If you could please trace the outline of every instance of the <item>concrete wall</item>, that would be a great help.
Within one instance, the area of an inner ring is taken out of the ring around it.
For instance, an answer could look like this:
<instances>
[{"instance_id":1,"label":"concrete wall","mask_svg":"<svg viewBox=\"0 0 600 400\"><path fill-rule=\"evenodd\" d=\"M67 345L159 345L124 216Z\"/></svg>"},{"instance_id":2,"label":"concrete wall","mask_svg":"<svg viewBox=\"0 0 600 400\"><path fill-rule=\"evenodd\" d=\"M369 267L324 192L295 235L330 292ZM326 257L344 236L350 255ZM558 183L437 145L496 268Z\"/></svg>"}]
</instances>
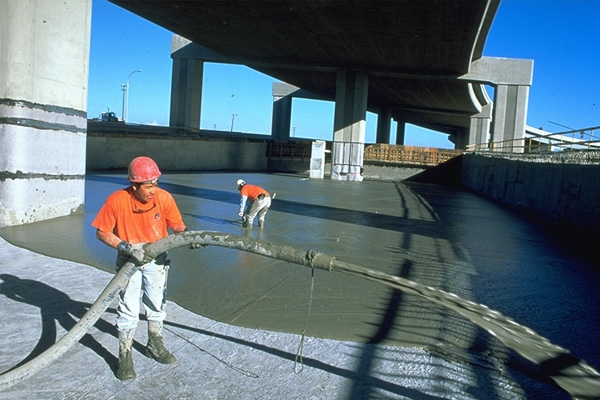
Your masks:
<instances>
[{"instance_id":1,"label":"concrete wall","mask_svg":"<svg viewBox=\"0 0 600 400\"><path fill-rule=\"evenodd\" d=\"M581 153L539 156L522 156L514 155L507 158L491 154L467 154L463 156L461 178L462 185L474 191L526 212L551 224L579 228L591 231L599 231L600 221L600 153Z\"/></svg>"},{"instance_id":2,"label":"concrete wall","mask_svg":"<svg viewBox=\"0 0 600 400\"><path fill-rule=\"evenodd\" d=\"M172 138L89 136L87 142L87 170L110 169L125 169L132 159L143 154L153 158L162 170L204 170L208 171L229 170L262 171L267 169L266 148L266 141L239 141L211 139L207 140L186 138Z\"/></svg>"}]
</instances>

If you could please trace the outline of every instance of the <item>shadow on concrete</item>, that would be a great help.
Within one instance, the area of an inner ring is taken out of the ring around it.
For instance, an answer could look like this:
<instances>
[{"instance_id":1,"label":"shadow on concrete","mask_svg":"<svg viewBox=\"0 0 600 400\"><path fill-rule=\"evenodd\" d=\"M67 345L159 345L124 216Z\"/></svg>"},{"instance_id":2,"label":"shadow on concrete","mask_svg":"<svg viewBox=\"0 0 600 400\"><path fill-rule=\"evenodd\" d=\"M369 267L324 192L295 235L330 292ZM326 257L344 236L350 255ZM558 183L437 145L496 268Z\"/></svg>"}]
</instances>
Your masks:
<instances>
[{"instance_id":1,"label":"shadow on concrete","mask_svg":"<svg viewBox=\"0 0 600 400\"><path fill-rule=\"evenodd\" d=\"M404 295L402 291L397 289L392 289L388 304L383 314L377 330L374 334L365 344L357 367L358 379L353 380L350 391L349 399L354 400L369 398L373 395L373 384L376 383L371 380L371 371L376 360L376 344L380 343L389 336L391 330L393 330L396 318L399 314L400 305ZM408 276L412 265L411 260L407 260L401 267L398 275L404 277Z\"/></svg>"},{"instance_id":2,"label":"shadow on concrete","mask_svg":"<svg viewBox=\"0 0 600 400\"><path fill-rule=\"evenodd\" d=\"M413 182L430 183L440 184L449 186L458 187L461 185L462 156L457 156L433 168L429 168L424 171L414 175L409 178L405 179L405 181Z\"/></svg>"},{"instance_id":3,"label":"shadow on concrete","mask_svg":"<svg viewBox=\"0 0 600 400\"><path fill-rule=\"evenodd\" d=\"M34 359L55 344L58 339L56 325L57 321L67 332L81 319L90 308L91 304L73 300L63 292L41 282L21 278L8 274L1 274L0 293L10 299L39 308L42 322L42 331L38 342L33 350L19 363L5 372L11 371ZM339 368L310 357L302 357L303 365L346 378L354 382L358 392L351 394L348 399L364 399L362 394L375 388L411 398L426 399L442 399L442 397L428 395L416 390L391 383L369 374L369 365L377 364L377 346L392 326L401 295L400 291L394 289L390 304L389 312L385 313L379 330L369 343L363 345L364 350L357 370ZM165 328L175 328L237 344L293 362L297 362L297 354L238 338L184 325L166 320ZM101 357L115 373L118 359L88 332L79 342ZM115 337L115 343L118 336L116 327L100 318L94 326L103 332ZM142 354L146 346L134 340L134 348ZM189 341L188 342L199 350L211 354L199 346ZM115 309L108 309L108 313L115 313ZM219 360L232 368L238 368Z\"/></svg>"},{"instance_id":4,"label":"shadow on concrete","mask_svg":"<svg viewBox=\"0 0 600 400\"><path fill-rule=\"evenodd\" d=\"M75 301L63 292L41 282L27 279L21 279L11 274L1 274L0 279L4 282L0 283L0 293L10 299L39 308L42 328L39 341L29 354L19 363L9 370L12 370L30 361L51 347L57 340L56 322L67 331L71 330L76 323L81 319L90 308L91 304ZM92 336L88 333L80 339L80 343L89 348L105 360L108 365L113 366L117 364L117 358ZM115 327L102 319L99 319L94 326L101 331L117 337L117 331Z\"/></svg>"},{"instance_id":5,"label":"shadow on concrete","mask_svg":"<svg viewBox=\"0 0 600 400\"><path fill-rule=\"evenodd\" d=\"M352 370L336 367L310 357L302 357L303 365L313 368L348 379L354 382L358 382L363 384L367 383L369 387L383 390L413 399L433 400L440 399L444 399L444 397L429 395L417 390L390 383L380 378L369 376L365 376L363 370ZM297 354L231 336L216 333L197 328L193 328L181 324L165 321L165 327L172 327L207 336L237 344L262 352L267 353L288 361L293 362L297 362ZM350 395L347 400L363 399L366 397ZM373 349L377 346L373 344L365 344L364 346L374 353ZM210 354L198 345L190 343L199 350ZM371 357L371 362L375 357Z\"/></svg>"}]
</instances>

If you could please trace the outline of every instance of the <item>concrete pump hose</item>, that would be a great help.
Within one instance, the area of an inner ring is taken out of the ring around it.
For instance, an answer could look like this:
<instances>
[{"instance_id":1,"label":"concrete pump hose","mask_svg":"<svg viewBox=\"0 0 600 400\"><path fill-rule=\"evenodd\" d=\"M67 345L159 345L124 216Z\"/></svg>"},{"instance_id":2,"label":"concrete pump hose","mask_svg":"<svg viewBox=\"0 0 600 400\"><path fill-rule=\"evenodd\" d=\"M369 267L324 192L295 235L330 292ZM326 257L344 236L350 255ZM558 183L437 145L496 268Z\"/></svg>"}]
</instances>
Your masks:
<instances>
[{"instance_id":1,"label":"concrete pump hose","mask_svg":"<svg viewBox=\"0 0 600 400\"><path fill-rule=\"evenodd\" d=\"M585 362L570 354L568 350L553 344L547 339L497 312L483 305L462 299L456 295L406 279L338 260L334 257L313 251L300 250L290 246L278 245L243 236L207 231L189 231L176 235L172 235L149 246L146 250L153 257L171 248L194 244L199 245L214 245L241 250L318 269L343 272L378 282L390 287L421 297L455 311L487 331L525 358L539 365L551 364L556 360L561 360L565 363L546 371L547 375L575 399L600 399L600 374Z\"/></svg>"},{"instance_id":2,"label":"concrete pump hose","mask_svg":"<svg viewBox=\"0 0 600 400\"><path fill-rule=\"evenodd\" d=\"M211 245L236 249L313 268L329 271L335 270L375 281L385 285L423 298L453 310L489 332L525 358L537 364L547 364L557 359L569 361L547 371L547 375L576 399L600 398L600 374L585 362L571 355L569 351L551 343L528 328L483 305L462 299L456 295L402 278L346 262L339 261L332 257L310 250L301 250L285 245L278 245L244 236L208 231L187 231L182 233L169 236L147 246L145 250L146 254L154 258L165 251L184 246L198 247ZM117 292L125 285L129 278L137 269L133 263L128 262L111 281L107 287L85 315L69 332L48 350L24 365L0 376L0 391L9 387L33 375L62 355L86 333L108 307Z\"/></svg>"},{"instance_id":3,"label":"concrete pump hose","mask_svg":"<svg viewBox=\"0 0 600 400\"><path fill-rule=\"evenodd\" d=\"M445 307L453 310L484 329L525 358L539 365L559 364L543 372L576 399L600 399L600 374L584 361L570 354L568 350L553 344L547 339L538 335L530 329L517 323L513 320L483 305L462 299L456 295L402 278L353 264L337 260L333 257L312 251L300 250L289 246L277 245L248 237L209 231L189 231L163 239L147 247L147 252L153 257L171 248L194 244L201 245L214 245L233 248L318 269L343 272L378 282L390 287L418 296Z\"/></svg>"},{"instance_id":4,"label":"concrete pump hose","mask_svg":"<svg viewBox=\"0 0 600 400\"><path fill-rule=\"evenodd\" d=\"M32 360L15 369L0 375L0 391L4 390L34 375L57 359L69 350L73 345L79 341L98 320L110 305L115 296L127 283L129 279L137 269L136 265L131 262L127 262L112 279L104 290L85 315L74 325L72 329L48 349Z\"/></svg>"}]
</instances>

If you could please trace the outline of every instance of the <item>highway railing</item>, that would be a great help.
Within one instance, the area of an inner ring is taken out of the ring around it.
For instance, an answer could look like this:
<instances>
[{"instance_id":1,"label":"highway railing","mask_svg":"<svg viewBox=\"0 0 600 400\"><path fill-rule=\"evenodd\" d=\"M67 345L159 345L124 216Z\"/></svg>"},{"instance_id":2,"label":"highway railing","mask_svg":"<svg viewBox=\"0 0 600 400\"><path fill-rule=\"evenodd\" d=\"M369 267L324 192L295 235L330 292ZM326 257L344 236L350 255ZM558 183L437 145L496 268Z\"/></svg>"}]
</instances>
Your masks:
<instances>
[{"instance_id":1,"label":"highway railing","mask_svg":"<svg viewBox=\"0 0 600 400\"><path fill-rule=\"evenodd\" d=\"M467 151L486 151L516 153L544 153L568 151L600 150L600 126L568 131L563 132L551 133L536 129L528 129L524 138L513 139L486 143L482 144L471 144L467 146Z\"/></svg>"}]
</instances>

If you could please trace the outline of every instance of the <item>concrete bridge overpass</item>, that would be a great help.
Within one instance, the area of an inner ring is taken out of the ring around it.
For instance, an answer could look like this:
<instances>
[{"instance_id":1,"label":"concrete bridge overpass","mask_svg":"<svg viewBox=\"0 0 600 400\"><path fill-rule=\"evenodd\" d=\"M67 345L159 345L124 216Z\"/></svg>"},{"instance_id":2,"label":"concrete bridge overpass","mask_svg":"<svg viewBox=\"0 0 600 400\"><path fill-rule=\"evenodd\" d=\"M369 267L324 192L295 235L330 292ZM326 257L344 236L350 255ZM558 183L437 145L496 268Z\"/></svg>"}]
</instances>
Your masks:
<instances>
[{"instance_id":1,"label":"concrete bridge overpass","mask_svg":"<svg viewBox=\"0 0 600 400\"><path fill-rule=\"evenodd\" d=\"M449 134L458 149L465 149L467 145L523 138L529 87L532 81L533 61L482 57L483 46L500 1L447 2L441 1L400 2L396 1L358 2L338 1L299 3L294 1L218 2L176 2L165 8L152 1L113 1L113 2L177 34L172 43L173 70L171 127L199 128L203 65L204 61L242 64L281 80L273 89L274 103L272 134L278 140L289 140L292 97L299 97L335 101L333 158L337 161L332 170L333 179L354 180L360 167L367 110L378 114L377 143L390 143L391 119L397 121L396 143L404 144L404 124L409 123ZM487 83L495 87L493 107L484 87Z\"/></svg>"},{"instance_id":2,"label":"concrete bridge overpass","mask_svg":"<svg viewBox=\"0 0 600 400\"><path fill-rule=\"evenodd\" d=\"M319 2L273 1L239 1L217 2L195 1L113 1L117 4L172 31L194 43L190 48L183 39L173 50L173 83L171 125L192 126L199 122L202 63L208 59L241 63L316 95L335 100L332 179L357 180L363 163L366 109L379 110L378 142L387 142L391 119L428 127L452 134L459 149L471 142L485 142L491 134L495 139L523 135L533 62L529 60L494 59L482 57L483 45L499 4L499 0L457 1L430 0L415 2L391 1L335 1ZM22 224L76 212L83 207L86 145L87 90L91 15L91 1L66 0L58 4L44 2L32 4L8 0L0 3L1 40L0 71L0 225ZM288 95L283 96L282 109L274 123L276 139L285 140ZM494 106L487 97L482 84L495 85Z\"/></svg>"}]
</instances>

